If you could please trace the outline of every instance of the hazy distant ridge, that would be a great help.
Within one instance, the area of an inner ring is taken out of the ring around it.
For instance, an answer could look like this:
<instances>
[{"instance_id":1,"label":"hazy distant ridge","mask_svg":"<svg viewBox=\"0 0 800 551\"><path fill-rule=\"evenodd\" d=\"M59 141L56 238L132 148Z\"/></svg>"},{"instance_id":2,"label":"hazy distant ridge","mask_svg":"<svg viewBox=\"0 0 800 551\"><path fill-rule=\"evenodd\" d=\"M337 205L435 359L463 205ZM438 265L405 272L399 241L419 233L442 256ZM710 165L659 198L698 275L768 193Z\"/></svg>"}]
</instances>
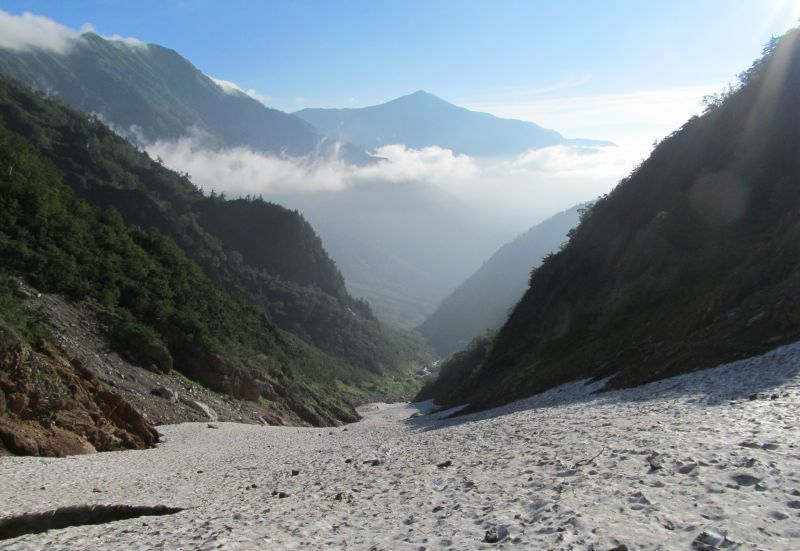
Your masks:
<instances>
[{"instance_id":1,"label":"hazy distant ridge","mask_svg":"<svg viewBox=\"0 0 800 551\"><path fill-rule=\"evenodd\" d=\"M492 156L517 155L528 150L557 145L612 146L614 142L594 140L567 139L555 130L547 129L531 122L500 118L490 114L472 111L452 104L432 94L421 90L379 105L360 108L330 109L318 108L308 108L294 113L325 135L370 149L390 144L402 144L412 148L435 146L450 149L455 153L476 156Z\"/></svg>"}]
</instances>

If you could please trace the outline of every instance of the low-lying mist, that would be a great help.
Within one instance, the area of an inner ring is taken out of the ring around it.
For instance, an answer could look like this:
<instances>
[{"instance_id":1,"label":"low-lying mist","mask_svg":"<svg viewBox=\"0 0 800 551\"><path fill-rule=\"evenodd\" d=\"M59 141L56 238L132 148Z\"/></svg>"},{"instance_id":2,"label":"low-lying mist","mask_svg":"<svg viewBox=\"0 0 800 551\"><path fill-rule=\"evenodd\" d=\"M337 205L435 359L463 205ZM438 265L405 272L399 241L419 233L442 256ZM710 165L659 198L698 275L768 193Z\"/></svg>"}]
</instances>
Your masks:
<instances>
[{"instance_id":1,"label":"low-lying mist","mask_svg":"<svg viewBox=\"0 0 800 551\"><path fill-rule=\"evenodd\" d=\"M277 200L323 192L342 192L366 186L394 184L413 184L448 194L464 207L473 208L489 225L504 229L503 233L511 235L525 230L537 221L555 212L609 191L620 178L627 174L644 152L622 147L585 147L561 145L530 151L513 158L475 158L435 146L415 150L401 145L389 145L374 150L375 163L363 167L349 164L336 157L310 159L272 156L246 148L214 149L196 133L177 141L153 143L145 148L151 156L161 158L168 167L190 174L193 182L208 192L224 193L228 196L261 195L266 199Z\"/></svg>"},{"instance_id":2,"label":"low-lying mist","mask_svg":"<svg viewBox=\"0 0 800 551\"><path fill-rule=\"evenodd\" d=\"M346 163L335 155L324 158L293 158L266 155L246 148L214 149L196 132L178 141L153 143L145 149L172 169L189 173L193 182L207 192L225 193L229 198L254 195L301 211L320 234L327 249L341 269L353 293L368 299L380 317L399 326L413 326L423 321L441 299L482 264L501 245L552 214L607 192L633 167L637 153L621 147L588 148L564 145L529 151L514 158L475 158L438 147L413 149L400 145L387 145L372 152L376 161L363 167Z\"/></svg>"}]
</instances>

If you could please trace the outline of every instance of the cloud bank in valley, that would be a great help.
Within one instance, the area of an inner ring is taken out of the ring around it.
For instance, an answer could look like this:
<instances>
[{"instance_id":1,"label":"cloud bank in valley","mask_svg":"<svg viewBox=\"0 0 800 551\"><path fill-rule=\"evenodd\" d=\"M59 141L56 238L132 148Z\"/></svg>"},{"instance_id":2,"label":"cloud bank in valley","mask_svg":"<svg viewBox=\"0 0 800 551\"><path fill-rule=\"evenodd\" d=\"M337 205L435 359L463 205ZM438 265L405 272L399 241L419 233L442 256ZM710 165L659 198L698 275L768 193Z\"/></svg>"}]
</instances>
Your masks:
<instances>
[{"instance_id":1,"label":"cloud bank in valley","mask_svg":"<svg viewBox=\"0 0 800 551\"><path fill-rule=\"evenodd\" d=\"M512 159L478 159L438 147L412 149L402 145L387 145L372 152L377 158L375 163L365 166L353 166L334 156L326 159L286 158L263 154L247 148L209 149L201 135L195 133L178 141L153 143L145 149L151 156L161 158L168 167L190 174L193 182L208 192L225 193L229 196L258 195L281 202L293 196L324 192L340 192L364 186L411 183L447 193L455 198L516 231L521 231L546 216L609 191L617 181L628 173L638 159L630 151L620 148L597 148L558 146L530 151Z\"/></svg>"},{"instance_id":2,"label":"cloud bank in valley","mask_svg":"<svg viewBox=\"0 0 800 551\"><path fill-rule=\"evenodd\" d=\"M26 12L19 15L14 15L0 9L0 48L22 51L38 49L62 54L66 53L82 39L81 34L88 32L96 32L91 24L86 23L77 30L63 25L49 18ZM136 38L124 37L115 34L110 36L99 35L105 39L132 47L147 47L144 42Z\"/></svg>"}]
</instances>

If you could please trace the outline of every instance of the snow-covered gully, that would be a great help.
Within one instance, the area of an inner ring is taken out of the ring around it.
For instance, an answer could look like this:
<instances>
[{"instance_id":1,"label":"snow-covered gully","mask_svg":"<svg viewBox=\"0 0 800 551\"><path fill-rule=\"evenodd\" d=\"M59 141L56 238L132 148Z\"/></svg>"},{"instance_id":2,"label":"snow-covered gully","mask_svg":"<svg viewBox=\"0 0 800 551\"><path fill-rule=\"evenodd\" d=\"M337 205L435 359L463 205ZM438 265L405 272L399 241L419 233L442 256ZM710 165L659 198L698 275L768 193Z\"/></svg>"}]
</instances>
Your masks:
<instances>
[{"instance_id":1,"label":"snow-covered gully","mask_svg":"<svg viewBox=\"0 0 800 551\"><path fill-rule=\"evenodd\" d=\"M362 408L363 421L345 428L316 429L197 423L160 427L167 440L155 450L110 453L61 459L7 458L0 460L0 516L6 517L74 505L95 504L164 505L185 509L174 515L138 518L91 526L78 526L2 541L8 549L320 549L482 549L497 548L602 550L731 548L775 550L800 548L800 343L750 359L629 390L591 394L599 386L573 383L499 409L447 420L444 413L413 416L431 404L375 404Z\"/></svg>"}]
</instances>

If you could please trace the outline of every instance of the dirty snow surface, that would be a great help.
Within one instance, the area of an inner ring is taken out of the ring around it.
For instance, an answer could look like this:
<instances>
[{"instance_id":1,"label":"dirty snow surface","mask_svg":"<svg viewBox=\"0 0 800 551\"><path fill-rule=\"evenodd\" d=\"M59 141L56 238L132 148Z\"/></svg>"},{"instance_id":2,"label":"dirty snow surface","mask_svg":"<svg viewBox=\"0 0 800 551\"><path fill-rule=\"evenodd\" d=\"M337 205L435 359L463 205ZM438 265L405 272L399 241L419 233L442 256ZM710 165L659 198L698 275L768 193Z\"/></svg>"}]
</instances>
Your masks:
<instances>
[{"instance_id":1,"label":"dirty snow surface","mask_svg":"<svg viewBox=\"0 0 800 551\"><path fill-rule=\"evenodd\" d=\"M15 549L442 549L486 549L495 548L607 550L623 545L630 549L800 549L800 342L758 357L625 391L591 394L599 386L574 383L499 409L447 420L446 413L411 416L431 409L430 404L375 404L362 407L363 421L345 428L313 429L196 423L160 427L166 439L156 450L108 453L60 459L8 458L0 459L0 517L45 510L60 506L92 503L179 506L185 511L164 517L145 517L91 526L77 526L0 541L0 547Z\"/></svg>"}]
</instances>

